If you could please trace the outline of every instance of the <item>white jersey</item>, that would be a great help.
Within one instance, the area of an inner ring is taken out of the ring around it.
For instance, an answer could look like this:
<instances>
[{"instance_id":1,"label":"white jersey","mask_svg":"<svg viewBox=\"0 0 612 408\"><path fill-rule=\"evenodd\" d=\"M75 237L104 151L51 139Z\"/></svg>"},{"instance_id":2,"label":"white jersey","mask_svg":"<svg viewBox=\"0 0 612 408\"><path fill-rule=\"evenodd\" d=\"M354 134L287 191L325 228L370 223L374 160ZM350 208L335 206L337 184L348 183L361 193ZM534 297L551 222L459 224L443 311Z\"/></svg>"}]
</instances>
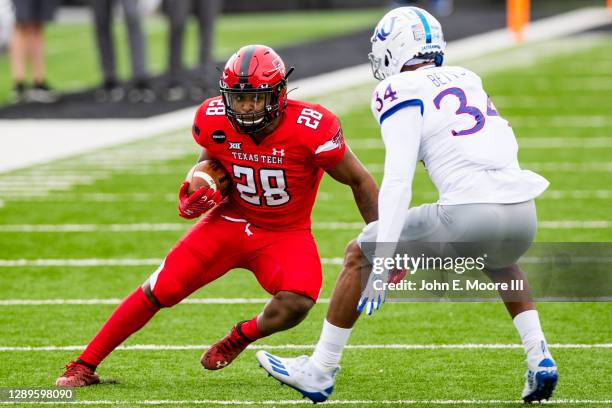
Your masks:
<instances>
[{"instance_id":1,"label":"white jersey","mask_svg":"<svg viewBox=\"0 0 612 408\"><path fill-rule=\"evenodd\" d=\"M391 117L408 108L416 111L420 110L421 116L411 117L421 123L403 123L402 128L387 130L387 132L402 132L409 138L419 137L417 159L423 162L431 179L439 192L438 204L451 205L478 203L517 203L535 198L547 188L548 181L536 173L520 169L517 157L518 148L515 136L509 123L499 115L484 89L480 77L467 69L459 67L435 67L431 66L394 75L379 83L373 95L372 110L381 127ZM387 153L396 146L386 144ZM412 134L415 128L420 134Z\"/></svg>"},{"instance_id":2,"label":"white jersey","mask_svg":"<svg viewBox=\"0 0 612 408\"><path fill-rule=\"evenodd\" d=\"M439 67L427 66L414 71L403 72L383 80L373 93L372 110L381 127L381 133L385 146L384 175L379 194L377 242L397 242L400 236L405 215L411 199L411 185L417 161L422 161L439 193L438 205L451 205L495 203L502 204L525 202L541 194L548 186L547 180L532 172L520 169L517 158L518 147L512 128L498 113L483 89L481 79L469 70L458 67ZM377 255L386 256L387 246L377 246Z\"/></svg>"}]
</instances>

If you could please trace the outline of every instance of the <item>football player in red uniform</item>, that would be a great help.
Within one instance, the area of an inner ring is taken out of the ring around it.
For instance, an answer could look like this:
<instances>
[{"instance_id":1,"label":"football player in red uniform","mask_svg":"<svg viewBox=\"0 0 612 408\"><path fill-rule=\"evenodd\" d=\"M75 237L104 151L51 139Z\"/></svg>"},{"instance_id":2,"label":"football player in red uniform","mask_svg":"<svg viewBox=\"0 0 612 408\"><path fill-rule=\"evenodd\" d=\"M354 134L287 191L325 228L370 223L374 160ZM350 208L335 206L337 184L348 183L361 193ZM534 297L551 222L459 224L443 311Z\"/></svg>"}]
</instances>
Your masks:
<instances>
[{"instance_id":1,"label":"football player in red uniform","mask_svg":"<svg viewBox=\"0 0 612 408\"><path fill-rule=\"evenodd\" d=\"M321 264L311 229L311 214L320 181L325 171L338 181L351 187L359 210L366 224L377 219L377 186L369 173L346 146L339 121L335 115L320 105L287 99L287 78L291 72L286 70L283 61L271 48L260 45L250 45L242 48L227 61L220 82L221 96L208 99L197 110L192 130L193 136L202 149L200 161L211 158L219 160L232 177L233 183L228 197L223 200L219 193L203 187L188 196L186 182L181 186L179 197L179 214L185 218L195 218L212 209L183 236L149 279L122 302L77 359L69 363L65 372L56 382L57 386L74 387L99 383L95 368L123 341L146 324L160 309L175 305L195 291L234 268L244 268L252 271L259 283L272 297L260 314L235 325L226 336L204 353L200 362L206 369L215 370L228 366L251 342L273 333L291 328L303 320L318 298L322 282Z\"/></svg>"}]
</instances>

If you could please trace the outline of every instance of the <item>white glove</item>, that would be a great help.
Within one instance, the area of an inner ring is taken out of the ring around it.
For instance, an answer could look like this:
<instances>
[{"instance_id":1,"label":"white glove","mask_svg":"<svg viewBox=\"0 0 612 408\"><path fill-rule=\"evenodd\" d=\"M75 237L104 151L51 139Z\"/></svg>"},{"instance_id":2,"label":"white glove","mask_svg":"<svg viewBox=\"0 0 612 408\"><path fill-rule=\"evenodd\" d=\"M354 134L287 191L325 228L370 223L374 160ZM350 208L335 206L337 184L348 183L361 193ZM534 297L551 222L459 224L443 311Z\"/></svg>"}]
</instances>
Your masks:
<instances>
[{"instance_id":1,"label":"white glove","mask_svg":"<svg viewBox=\"0 0 612 408\"><path fill-rule=\"evenodd\" d=\"M368 316L374 312L372 311L379 309L386 298L386 284L389 278L389 271L385 269L382 273L378 274L372 272L369 277L366 286L362 292L358 305L357 311L361 313L364 309Z\"/></svg>"}]
</instances>

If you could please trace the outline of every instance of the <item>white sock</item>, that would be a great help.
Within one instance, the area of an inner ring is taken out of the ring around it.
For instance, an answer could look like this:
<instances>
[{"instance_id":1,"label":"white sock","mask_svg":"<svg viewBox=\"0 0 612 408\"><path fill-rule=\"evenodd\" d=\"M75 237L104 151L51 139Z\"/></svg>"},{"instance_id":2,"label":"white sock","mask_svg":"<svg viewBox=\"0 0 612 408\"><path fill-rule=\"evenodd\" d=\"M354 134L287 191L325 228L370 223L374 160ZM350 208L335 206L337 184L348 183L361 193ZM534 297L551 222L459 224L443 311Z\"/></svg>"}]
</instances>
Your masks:
<instances>
[{"instance_id":1,"label":"white sock","mask_svg":"<svg viewBox=\"0 0 612 408\"><path fill-rule=\"evenodd\" d=\"M527 358L528 365L537 365L543 358L551 358L541 326L538 313L536 310L529 310L521 313L514 317L513 322L521 338Z\"/></svg>"},{"instance_id":2,"label":"white sock","mask_svg":"<svg viewBox=\"0 0 612 408\"><path fill-rule=\"evenodd\" d=\"M325 319L320 337L315 349L311 357L311 361L319 368L325 371L335 369L339 364L344 347L346 344L352 330L351 328L347 329L334 326Z\"/></svg>"}]
</instances>

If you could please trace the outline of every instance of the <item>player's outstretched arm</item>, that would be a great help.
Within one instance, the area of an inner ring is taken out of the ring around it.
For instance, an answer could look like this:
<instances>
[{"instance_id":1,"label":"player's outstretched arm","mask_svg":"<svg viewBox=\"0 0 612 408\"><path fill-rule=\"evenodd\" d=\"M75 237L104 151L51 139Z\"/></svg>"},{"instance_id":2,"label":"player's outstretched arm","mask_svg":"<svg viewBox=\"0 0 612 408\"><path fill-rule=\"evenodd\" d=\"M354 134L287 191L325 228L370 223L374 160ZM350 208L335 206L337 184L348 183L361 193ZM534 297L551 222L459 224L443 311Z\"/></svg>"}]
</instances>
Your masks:
<instances>
[{"instance_id":1,"label":"player's outstretched arm","mask_svg":"<svg viewBox=\"0 0 612 408\"><path fill-rule=\"evenodd\" d=\"M336 166L327 172L331 177L340 182L351 187L356 204L365 222L368 223L378 220L378 189L375 181L363 165L351 151L347 148L342 159Z\"/></svg>"}]
</instances>

